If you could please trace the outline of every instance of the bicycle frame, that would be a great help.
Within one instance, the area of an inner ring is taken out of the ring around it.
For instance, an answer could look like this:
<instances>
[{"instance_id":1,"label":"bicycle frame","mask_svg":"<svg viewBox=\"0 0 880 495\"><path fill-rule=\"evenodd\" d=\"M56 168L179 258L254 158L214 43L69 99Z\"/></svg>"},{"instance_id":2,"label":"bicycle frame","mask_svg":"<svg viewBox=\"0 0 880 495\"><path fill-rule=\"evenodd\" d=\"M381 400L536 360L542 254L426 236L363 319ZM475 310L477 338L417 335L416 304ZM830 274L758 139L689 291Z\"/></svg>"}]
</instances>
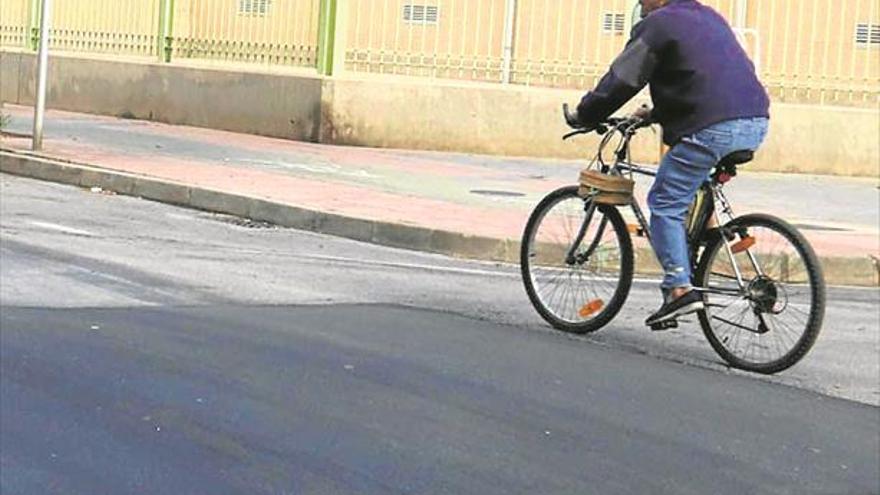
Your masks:
<instances>
[{"instance_id":1,"label":"bicycle frame","mask_svg":"<svg viewBox=\"0 0 880 495\"><path fill-rule=\"evenodd\" d=\"M698 252L707 232L712 218L720 228L728 222L722 222L721 214L725 215L729 221L734 219L733 209L723 192L723 184L714 175L700 186L687 223L687 237L692 270L695 270L699 262ZM631 158L630 143L637 130L645 125L633 124L626 126L615 126L603 137L593 163L598 164L602 172L620 176L625 173L656 177L658 169L634 163ZM586 215L573 244L569 250L566 261L570 263L582 261L590 256L601 238L607 225L607 219L603 218L595 237L586 251L579 255L575 254L582 242L595 211L596 205L590 201L586 208ZM739 290L714 288L695 287L696 290L706 293L729 294L733 293L741 294L747 289L740 267L734 261L734 255L730 242L732 235L723 229L719 231L723 237L724 246L733 267ZM637 199L633 198L630 206L639 224L640 228L656 257L656 251L651 240L649 224ZM605 163L602 155L604 150L617 135L622 136L614 152L614 163L610 165ZM763 274L759 262L751 251L745 250L758 276Z\"/></svg>"}]
</instances>

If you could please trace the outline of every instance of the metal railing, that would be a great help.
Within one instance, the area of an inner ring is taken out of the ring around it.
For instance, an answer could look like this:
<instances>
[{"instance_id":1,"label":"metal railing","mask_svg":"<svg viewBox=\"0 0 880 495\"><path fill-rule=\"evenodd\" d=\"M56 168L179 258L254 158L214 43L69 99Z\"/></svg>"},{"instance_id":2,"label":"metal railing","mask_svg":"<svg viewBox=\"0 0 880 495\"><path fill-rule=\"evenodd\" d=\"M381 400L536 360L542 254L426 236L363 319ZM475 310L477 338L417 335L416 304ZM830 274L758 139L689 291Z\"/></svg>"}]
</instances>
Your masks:
<instances>
[{"instance_id":1,"label":"metal railing","mask_svg":"<svg viewBox=\"0 0 880 495\"><path fill-rule=\"evenodd\" d=\"M566 88L586 88L594 86L607 70L611 60L621 51L628 37L632 21L632 2L628 0L559 0L558 4L551 0L521 0L518 7L515 35L512 74L512 82L530 85Z\"/></svg>"},{"instance_id":2,"label":"metal railing","mask_svg":"<svg viewBox=\"0 0 880 495\"><path fill-rule=\"evenodd\" d=\"M2 0L0 3L0 46L11 46L18 47L29 46L33 48L31 36L36 33L32 33L30 27L33 25L31 21L31 9L34 4L29 0Z\"/></svg>"},{"instance_id":3,"label":"metal railing","mask_svg":"<svg viewBox=\"0 0 880 495\"><path fill-rule=\"evenodd\" d=\"M51 27L49 37L51 50L141 56L148 57L156 55L160 0L65 0L54 2Z\"/></svg>"},{"instance_id":4,"label":"metal railing","mask_svg":"<svg viewBox=\"0 0 880 495\"><path fill-rule=\"evenodd\" d=\"M58 2L54 6L50 31L50 45L53 50L122 55L127 56L156 56L157 31L160 0L66 0ZM0 46L36 49L39 37L38 27L40 16L40 9L38 0L1 0L0 5Z\"/></svg>"},{"instance_id":5,"label":"metal railing","mask_svg":"<svg viewBox=\"0 0 880 495\"><path fill-rule=\"evenodd\" d=\"M337 38L341 40L331 63L341 62L347 71L517 84L546 87L586 89L594 85L627 40L637 0L65 0L58 3L52 29L52 48L57 50L153 57L162 60L196 59L315 68L329 75L318 58L324 45L324 59ZM761 77L776 100L825 104L876 105L880 100L880 7L877 0L702 0L728 19L753 57ZM37 38L38 0L0 0L0 45L35 49ZM337 5L341 29L335 32Z\"/></svg>"},{"instance_id":6,"label":"metal railing","mask_svg":"<svg viewBox=\"0 0 880 495\"><path fill-rule=\"evenodd\" d=\"M594 86L625 42L634 19L633 0L350 0L346 68L351 71L512 83L548 87L585 89ZM752 56L761 77L776 100L849 105L876 104L880 99L880 41L880 14L877 0L702 0L727 18ZM859 44L856 39L859 28L868 42ZM425 17L411 18L413 12L425 12ZM433 8L429 19L426 7ZM504 21L513 18L512 27Z\"/></svg>"},{"instance_id":7,"label":"metal railing","mask_svg":"<svg viewBox=\"0 0 880 495\"><path fill-rule=\"evenodd\" d=\"M750 9L749 22L760 35L763 44L761 62L763 80L777 100L789 101L840 104L877 103L880 99L880 7L877 0L774 0L770 2L759 2ZM876 32L875 43L858 44L858 25L869 27L871 32Z\"/></svg>"},{"instance_id":8,"label":"metal railing","mask_svg":"<svg viewBox=\"0 0 880 495\"><path fill-rule=\"evenodd\" d=\"M393 0L351 0L349 5L346 68L353 71L514 83L561 87L584 87L607 68L607 62L623 46L630 23L632 0L517 0L436 0L430 3ZM430 18L407 18L408 12L427 6L434 8Z\"/></svg>"},{"instance_id":9,"label":"metal railing","mask_svg":"<svg viewBox=\"0 0 880 495\"><path fill-rule=\"evenodd\" d=\"M319 0L175 0L171 58L207 59L291 66L315 67L317 59L318 23Z\"/></svg>"},{"instance_id":10,"label":"metal railing","mask_svg":"<svg viewBox=\"0 0 880 495\"><path fill-rule=\"evenodd\" d=\"M310 67L315 67L317 62L319 0L64 0L56 3L50 32L51 48L58 51L153 57L166 61L173 59L203 59ZM36 28L39 21L39 4L37 0L1 0L0 5L0 46L35 49L38 35Z\"/></svg>"},{"instance_id":11,"label":"metal railing","mask_svg":"<svg viewBox=\"0 0 880 495\"><path fill-rule=\"evenodd\" d=\"M488 81L500 81L503 61L503 40L506 0L448 0L429 4L406 2L395 0L349 0L347 48L345 55L346 68L355 71Z\"/></svg>"}]
</instances>

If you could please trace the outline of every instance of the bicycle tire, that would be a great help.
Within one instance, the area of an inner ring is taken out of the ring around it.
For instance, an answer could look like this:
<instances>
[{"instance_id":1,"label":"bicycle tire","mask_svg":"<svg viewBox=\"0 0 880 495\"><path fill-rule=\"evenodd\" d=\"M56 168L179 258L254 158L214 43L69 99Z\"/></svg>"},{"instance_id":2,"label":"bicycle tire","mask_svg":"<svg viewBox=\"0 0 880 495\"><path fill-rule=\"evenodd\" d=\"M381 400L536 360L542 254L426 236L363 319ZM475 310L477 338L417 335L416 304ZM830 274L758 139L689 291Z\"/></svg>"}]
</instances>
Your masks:
<instances>
[{"instance_id":1,"label":"bicycle tire","mask_svg":"<svg viewBox=\"0 0 880 495\"><path fill-rule=\"evenodd\" d=\"M630 235L623 218L615 207L608 205L597 205L597 211L610 222L619 251L619 273L613 289L613 294L601 310L578 321L561 317L556 311L548 307L535 283L537 276L532 262L535 240L542 223L554 207L567 200L576 201L586 204L585 200L578 197L578 186L567 186L547 194L532 212L524 230L521 246L520 258L521 272L526 292L532 304L543 319L559 330L570 333L581 334L593 332L603 327L614 318L622 307L628 295L632 283L633 273L633 253ZM564 260L560 260L560 265L557 270L569 269L569 280L572 273L578 272L579 281L585 281L582 276L585 271L583 265L573 266L565 266ZM597 276L594 281L604 280ZM596 222L595 217L591 224Z\"/></svg>"},{"instance_id":2,"label":"bicycle tire","mask_svg":"<svg viewBox=\"0 0 880 495\"><path fill-rule=\"evenodd\" d=\"M730 231L751 232L763 228L776 233L789 242L803 265L804 280L809 283L809 313L801 312L806 315L803 332L790 348L777 358L766 361L751 360L747 351L744 356L731 349L730 336L719 336L720 325L713 325L713 319L724 322L719 316L711 314L714 310L710 307L697 313L703 331L712 348L732 367L764 374L773 374L789 368L801 360L816 342L823 323L825 307L825 284L821 266L811 246L798 230L783 220L767 214L749 214L733 220L725 226ZM709 284L710 270L719 253L725 251L723 237L719 235L710 240L700 259L694 278L696 286L706 288ZM767 329L765 333L753 334L749 338L750 343L773 333L778 342L784 342L780 335L785 333L786 325L773 324L773 330L762 318L759 323ZM773 305L782 304L777 301L779 294L784 294L787 311L790 298L785 283L766 275L773 287ZM771 260L767 265L779 264L782 275L778 278L793 278L790 273L791 259L777 254L779 261L774 261L772 255L761 255ZM756 315L763 310L755 309L756 301L749 301L752 310ZM768 346L766 339L763 344L759 342L757 346ZM731 276L719 274L718 279ZM759 276L749 282L755 284ZM797 282L789 282L793 287ZM768 281L760 281L766 285ZM756 249L752 247L745 251Z\"/></svg>"}]
</instances>

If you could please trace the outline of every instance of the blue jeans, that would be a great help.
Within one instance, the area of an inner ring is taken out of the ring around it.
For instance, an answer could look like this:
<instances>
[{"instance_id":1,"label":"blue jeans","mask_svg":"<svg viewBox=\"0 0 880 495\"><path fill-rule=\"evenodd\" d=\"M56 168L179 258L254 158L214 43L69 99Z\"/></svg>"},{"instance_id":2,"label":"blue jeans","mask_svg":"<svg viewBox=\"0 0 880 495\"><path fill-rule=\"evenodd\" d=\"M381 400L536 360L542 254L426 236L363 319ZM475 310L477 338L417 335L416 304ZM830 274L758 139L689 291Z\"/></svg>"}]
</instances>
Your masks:
<instances>
[{"instance_id":1,"label":"blue jeans","mask_svg":"<svg viewBox=\"0 0 880 495\"><path fill-rule=\"evenodd\" d=\"M756 150L764 140L768 127L768 118L749 118L731 120L712 125L684 138L671 148L661 161L657 176L648 196L648 203L651 213L650 231L653 245L664 271L661 288L666 290L679 287L691 287L691 273L685 224L688 208L701 184L705 181L720 159L732 152L740 150Z\"/></svg>"}]
</instances>

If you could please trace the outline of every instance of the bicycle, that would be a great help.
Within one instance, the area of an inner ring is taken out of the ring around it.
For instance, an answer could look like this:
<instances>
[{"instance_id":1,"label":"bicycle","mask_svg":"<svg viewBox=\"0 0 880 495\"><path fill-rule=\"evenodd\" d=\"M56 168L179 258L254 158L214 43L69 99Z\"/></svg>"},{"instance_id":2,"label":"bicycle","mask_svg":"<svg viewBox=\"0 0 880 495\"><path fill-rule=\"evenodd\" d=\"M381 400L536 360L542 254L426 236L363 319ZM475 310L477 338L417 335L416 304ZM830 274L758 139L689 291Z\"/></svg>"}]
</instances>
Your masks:
<instances>
[{"instance_id":1,"label":"bicycle","mask_svg":"<svg viewBox=\"0 0 880 495\"><path fill-rule=\"evenodd\" d=\"M798 230L781 218L759 213L735 217L722 188L737 174L737 167L752 160L754 152L744 149L723 157L698 191L686 221L693 287L704 297L705 308L696 313L703 333L716 353L733 367L769 375L787 369L803 358L816 341L824 319L825 285L821 267L812 247ZM529 217L522 239L520 261L525 290L536 311L557 330L581 334L596 331L608 324L620 311L630 291L634 274L633 235L645 238L651 252L649 224L632 192L633 174L656 176L656 169L631 162L630 142L639 130L651 126L652 122L634 117L608 119L594 128L577 128L562 139L594 131L603 136L594 159L581 174L580 184L557 189L541 200ZM618 137L613 163L606 163L602 152ZM638 223L628 225L618 209L629 205ZM678 321L672 320L651 328L657 330L677 327ZM562 107L568 123L574 122L566 104Z\"/></svg>"}]
</instances>

